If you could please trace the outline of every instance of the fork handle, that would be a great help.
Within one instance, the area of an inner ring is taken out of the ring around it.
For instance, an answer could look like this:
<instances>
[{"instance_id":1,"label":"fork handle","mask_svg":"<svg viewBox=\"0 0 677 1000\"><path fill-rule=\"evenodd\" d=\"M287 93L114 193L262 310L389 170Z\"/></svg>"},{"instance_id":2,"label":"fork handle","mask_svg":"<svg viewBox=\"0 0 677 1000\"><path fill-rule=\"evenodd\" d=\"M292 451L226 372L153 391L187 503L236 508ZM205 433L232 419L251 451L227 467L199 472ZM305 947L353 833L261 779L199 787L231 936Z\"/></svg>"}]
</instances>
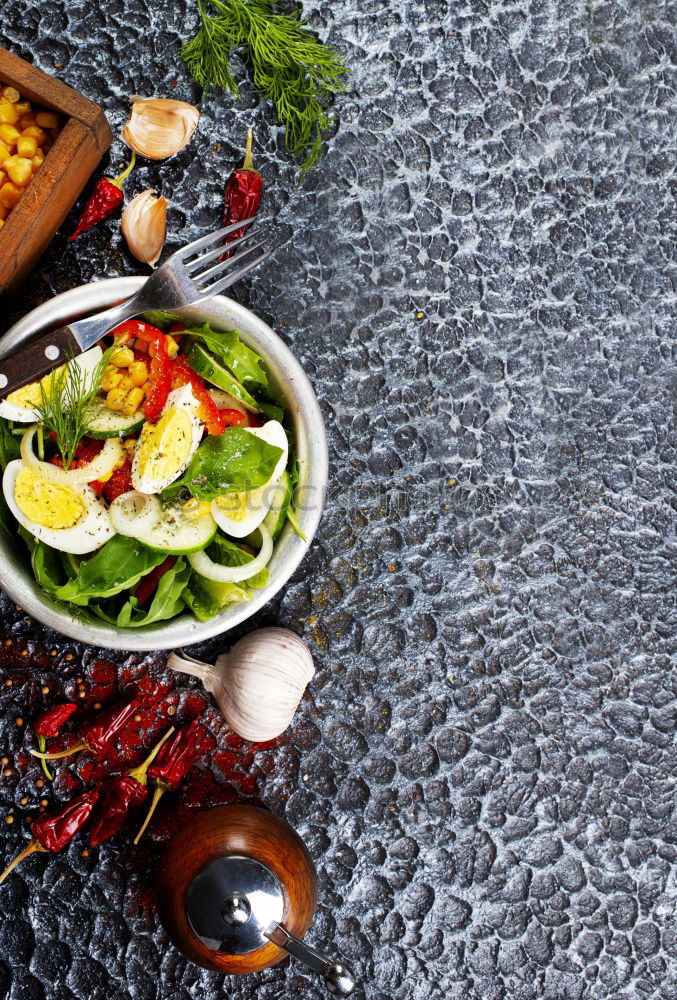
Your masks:
<instances>
[{"instance_id":1,"label":"fork handle","mask_svg":"<svg viewBox=\"0 0 677 1000\"><path fill-rule=\"evenodd\" d=\"M81 354L126 319L133 318L149 308L141 294L141 290L131 297L104 311L82 319L44 335L6 356L0 357L0 398L3 398L16 389L36 380L74 356Z\"/></svg>"},{"instance_id":2,"label":"fork handle","mask_svg":"<svg viewBox=\"0 0 677 1000\"><path fill-rule=\"evenodd\" d=\"M57 366L63 364L71 357L82 353L82 348L70 327L66 326L58 329L32 342L0 360L0 397L3 398L15 390L42 377Z\"/></svg>"}]
</instances>

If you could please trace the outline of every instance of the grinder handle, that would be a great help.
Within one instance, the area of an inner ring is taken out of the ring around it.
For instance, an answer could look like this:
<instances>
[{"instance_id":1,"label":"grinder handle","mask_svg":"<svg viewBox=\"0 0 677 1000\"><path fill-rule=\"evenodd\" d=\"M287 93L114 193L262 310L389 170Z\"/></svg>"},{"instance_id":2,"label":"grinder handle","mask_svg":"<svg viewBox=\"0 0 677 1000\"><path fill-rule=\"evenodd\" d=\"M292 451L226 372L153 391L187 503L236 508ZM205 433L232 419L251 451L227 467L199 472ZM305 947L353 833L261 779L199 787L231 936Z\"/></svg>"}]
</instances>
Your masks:
<instances>
[{"instance_id":1,"label":"grinder handle","mask_svg":"<svg viewBox=\"0 0 677 1000\"><path fill-rule=\"evenodd\" d=\"M331 963L301 941L289 933L284 926L273 920L264 933L269 940L311 969L324 977L326 987L331 994L338 996L349 996L355 988L355 979L349 970L339 963Z\"/></svg>"}]
</instances>

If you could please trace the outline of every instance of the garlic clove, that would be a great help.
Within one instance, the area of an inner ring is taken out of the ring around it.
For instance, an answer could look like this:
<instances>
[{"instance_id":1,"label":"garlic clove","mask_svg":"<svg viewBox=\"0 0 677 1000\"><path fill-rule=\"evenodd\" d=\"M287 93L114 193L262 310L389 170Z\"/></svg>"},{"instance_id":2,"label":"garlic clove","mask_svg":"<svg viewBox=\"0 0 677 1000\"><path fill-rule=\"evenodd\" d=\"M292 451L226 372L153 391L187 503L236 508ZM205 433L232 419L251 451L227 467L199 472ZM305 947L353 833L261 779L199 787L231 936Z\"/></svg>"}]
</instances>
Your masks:
<instances>
[{"instance_id":1,"label":"garlic clove","mask_svg":"<svg viewBox=\"0 0 677 1000\"><path fill-rule=\"evenodd\" d=\"M311 653L304 641L292 631L274 627L255 631L237 642L227 654L219 655L214 666L173 654L168 658L168 666L200 677L206 687L214 696L226 720L235 733L249 741L257 743L270 741L283 733L290 724L307 685L315 671Z\"/></svg>"},{"instance_id":2,"label":"garlic clove","mask_svg":"<svg viewBox=\"0 0 677 1000\"><path fill-rule=\"evenodd\" d=\"M154 190L149 189L136 196L125 208L121 218L121 229L131 253L138 260L154 268L161 254L166 234L166 215L168 203L166 199L156 195Z\"/></svg>"},{"instance_id":3,"label":"garlic clove","mask_svg":"<svg viewBox=\"0 0 677 1000\"><path fill-rule=\"evenodd\" d=\"M182 149L190 140L197 125L200 115L198 109L187 103L173 99L161 98L144 98L133 95L131 115L122 132L123 141L138 154L149 159L159 160L173 155Z\"/></svg>"}]
</instances>

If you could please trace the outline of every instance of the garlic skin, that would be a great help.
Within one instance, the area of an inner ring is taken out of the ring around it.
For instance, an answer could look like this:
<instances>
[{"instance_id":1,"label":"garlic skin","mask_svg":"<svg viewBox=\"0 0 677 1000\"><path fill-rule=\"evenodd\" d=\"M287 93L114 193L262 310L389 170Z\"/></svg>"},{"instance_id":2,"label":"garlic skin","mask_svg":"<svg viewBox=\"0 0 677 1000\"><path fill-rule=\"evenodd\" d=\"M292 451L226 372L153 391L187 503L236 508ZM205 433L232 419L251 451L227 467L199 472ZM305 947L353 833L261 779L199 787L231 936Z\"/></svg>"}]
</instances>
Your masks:
<instances>
[{"instance_id":1,"label":"garlic skin","mask_svg":"<svg viewBox=\"0 0 677 1000\"><path fill-rule=\"evenodd\" d=\"M154 190L149 189L136 196L124 209L121 219L121 229L131 253L138 260L154 268L161 254L166 235L166 216L168 203L165 198L157 196Z\"/></svg>"},{"instance_id":2,"label":"garlic skin","mask_svg":"<svg viewBox=\"0 0 677 1000\"><path fill-rule=\"evenodd\" d=\"M219 656L214 665L172 653L166 664L173 669L199 677L208 691L212 694L233 731L246 740L256 743L272 740L283 733L290 724L307 685L315 673L312 657L305 642L289 630L274 627L258 630L239 640L228 653Z\"/></svg>"},{"instance_id":3,"label":"garlic skin","mask_svg":"<svg viewBox=\"0 0 677 1000\"><path fill-rule=\"evenodd\" d=\"M122 133L122 139L129 147L142 157L155 160L165 159L181 150L190 140L197 125L200 115L198 109L187 103L173 99L161 98L146 98L133 96L131 113Z\"/></svg>"}]
</instances>

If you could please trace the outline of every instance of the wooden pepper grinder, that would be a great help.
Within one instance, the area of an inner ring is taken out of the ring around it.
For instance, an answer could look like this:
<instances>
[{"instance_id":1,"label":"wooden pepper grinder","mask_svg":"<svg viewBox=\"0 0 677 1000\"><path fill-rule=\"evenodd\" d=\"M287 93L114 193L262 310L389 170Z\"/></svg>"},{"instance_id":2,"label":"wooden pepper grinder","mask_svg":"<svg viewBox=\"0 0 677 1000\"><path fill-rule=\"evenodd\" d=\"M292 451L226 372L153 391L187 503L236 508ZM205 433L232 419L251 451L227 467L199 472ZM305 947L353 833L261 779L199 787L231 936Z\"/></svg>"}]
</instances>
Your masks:
<instances>
[{"instance_id":1,"label":"wooden pepper grinder","mask_svg":"<svg viewBox=\"0 0 677 1000\"><path fill-rule=\"evenodd\" d=\"M301 941L309 927L316 907L316 871L304 843L287 822L260 807L240 804L213 808L202 813L170 842L161 859L157 883L157 896L162 920L176 947L199 965L226 974L247 974L271 967L290 954L324 977L329 993L348 997L356 984L350 972L340 964L329 962Z\"/></svg>"}]
</instances>

